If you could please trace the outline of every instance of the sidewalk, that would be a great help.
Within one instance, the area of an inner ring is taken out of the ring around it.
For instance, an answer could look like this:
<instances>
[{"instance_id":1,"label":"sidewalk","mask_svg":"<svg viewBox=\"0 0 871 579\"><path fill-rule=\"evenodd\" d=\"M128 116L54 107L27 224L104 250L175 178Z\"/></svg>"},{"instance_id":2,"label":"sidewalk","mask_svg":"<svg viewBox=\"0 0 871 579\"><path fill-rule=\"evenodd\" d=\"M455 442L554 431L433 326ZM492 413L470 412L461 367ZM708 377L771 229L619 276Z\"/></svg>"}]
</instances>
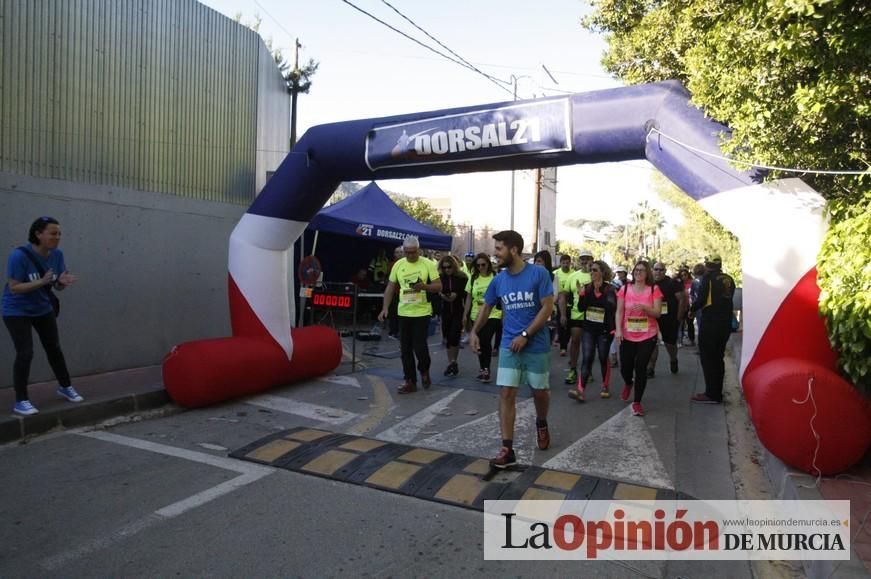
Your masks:
<instances>
[{"instance_id":1,"label":"sidewalk","mask_svg":"<svg viewBox=\"0 0 871 579\"><path fill-rule=\"evenodd\" d=\"M850 500L853 554L850 561L806 561L804 567L807 577L847 577L866 578L871 576L871 526L868 521L871 510L871 452L867 453L859 463L846 472L831 478L822 478L818 481L815 477L786 465L760 444L764 458L763 463L776 500ZM741 334L737 333L730 339L728 348L737 369L740 364L741 352Z\"/></svg>"},{"instance_id":2,"label":"sidewalk","mask_svg":"<svg viewBox=\"0 0 871 579\"><path fill-rule=\"evenodd\" d=\"M38 415L22 417L12 413L15 397L12 387L0 389L0 444L47 432L57 427L76 427L131 413L160 407L168 403L169 398L162 384L161 366L149 366L73 378L73 384L85 400L80 403L70 403L56 394L57 385L55 381L31 384L28 388L31 402L40 410Z\"/></svg>"}]
</instances>

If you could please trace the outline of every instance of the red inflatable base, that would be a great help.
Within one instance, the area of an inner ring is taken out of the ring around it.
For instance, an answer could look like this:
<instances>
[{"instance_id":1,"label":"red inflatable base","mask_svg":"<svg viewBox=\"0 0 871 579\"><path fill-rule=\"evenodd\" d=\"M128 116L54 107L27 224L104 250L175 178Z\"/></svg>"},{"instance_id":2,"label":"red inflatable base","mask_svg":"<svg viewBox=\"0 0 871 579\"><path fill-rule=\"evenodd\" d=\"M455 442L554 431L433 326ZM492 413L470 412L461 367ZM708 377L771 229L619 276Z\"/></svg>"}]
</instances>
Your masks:
<instances>
[{"instance_id":1,"label":"red inflatable base","mask_svg":"<svg viewBox=\"0 0 871 579\"><path fill-rule=\"evenodd\" d=\"M335 369L341 361L342 351L340 339L334 330L321 325L291 330L294 347L293 359L289 361L285 353L270 336L243 336L188 342L175 346L163 361L163 384L174 402L185 407L201 407L257 393L272 387L291 383L324 374Z\"/></svg>"},{"instance_id":2,"label":"red inflatable base","mask_svg":"<svg viewBox=\"0 0 871 579\"><path fill-rule=\"evenodd\" d=\"M787 464L814 475L832 475L842 472L860 460L871 442L871 408L859 391L833 371L808 361L795 358L781 358L757 367L754 371L746 373L743 380L745 395L759 439L770 452ZM819 436L819 448L817 441L815 433Z\"/></svg>"}]
</instances>

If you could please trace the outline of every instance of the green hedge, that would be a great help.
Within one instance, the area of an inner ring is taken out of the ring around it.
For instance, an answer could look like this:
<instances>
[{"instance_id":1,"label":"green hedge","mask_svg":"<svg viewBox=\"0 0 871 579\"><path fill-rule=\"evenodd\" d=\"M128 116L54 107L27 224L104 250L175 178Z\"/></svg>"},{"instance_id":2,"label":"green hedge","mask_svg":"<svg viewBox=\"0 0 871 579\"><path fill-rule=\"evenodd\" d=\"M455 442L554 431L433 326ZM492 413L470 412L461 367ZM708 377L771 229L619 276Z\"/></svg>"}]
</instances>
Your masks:
<instances>
[{"instance_id":1,"label":"green hedge","mask_svg":"<svg viewBox=\"0 0 871 579\"><path fill-rule=\"evenodd\" d=\"M829 209L831 226L823 243L817 260L818 282L821 289L820 302L820 311L825 317L830 341L833 347L840 355L839 364L846 377L867 396L871 398L871 190L864 195L864 202L848 205L844 203L830 202Z\"/></svg>"}]
</instances>

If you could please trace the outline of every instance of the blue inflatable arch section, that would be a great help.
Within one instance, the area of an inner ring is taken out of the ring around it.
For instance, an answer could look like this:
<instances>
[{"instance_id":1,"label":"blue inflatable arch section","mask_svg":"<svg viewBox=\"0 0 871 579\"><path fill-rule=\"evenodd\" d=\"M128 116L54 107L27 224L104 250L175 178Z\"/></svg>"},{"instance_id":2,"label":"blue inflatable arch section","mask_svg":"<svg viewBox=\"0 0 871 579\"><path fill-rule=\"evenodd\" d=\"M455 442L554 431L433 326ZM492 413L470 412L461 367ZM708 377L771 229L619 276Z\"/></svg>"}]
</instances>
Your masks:
<instances>
[{"instance_id":1,"label":"blue inflatable arch section","mask_svg":"<svg viewBox=\"0 0 871 579\"><path fill-rule=\"evenodd\" d=\"M270 180L248 212L252 214L309 222L342 181L405 178L472 172L523 169L552 166L647 159L686 193L696 199L752 183L749 174L738 172L722 161L696 153L650 133L655 128L701 150L720 156L719 140L728 128L705 117L702 111L690 104L689 95L678 81L650 84L527 101L508 102L322 125L309 129ZM543 103L566 103L571 143L565 150L547 152L531 151L524 153L517 151L481 159L472 156L464 161L373 168L366 163L367 141L371 131L383 126L424 121L420 128L427 128L425 121L447 117L498 121L500 114L486 114L507 107L525 107Z\"/></svg>"},{"instance_id":2,"label":"blue inflatable arch section","mask_svg":"<svg viewBox=\"0 0 871 579\"><path fill-rule=\"evenodd\" d=\"M824 323L818 312L819 289L816 283L816 257L827 228L822 197L797 178L757 184L758 176L736 170L722 159L719 143L730 132L691 104L687 91L678 83L671 81L560 97L500 103L322 125L307 131L236 226L229 241L229 292L233 337L184 343L173 349L164 361L164 383L174 400L184 406L202 406L322 374L335 369L342 359L342 344L333 329L316 326L292 330L294 296L288 251L341 181L421 177L446 174L646 159L741 239L744 288L741 380L761 441L787 463L812 473L836 473L859 459L871 442L871 408L837 372L837 356L829 345ZM814 422L819 439L807 433L809 406L794 403L805 398L813 382L820 411Z\"/></svg>"},{"instance_id":3,"label":"blue inflatable arch section","mask_svg":"<svg viewBox=\"0 0 871 579\"><path fill-rule=\"evenodd\" d=\"M321 125L308 130L276 171L231 235L229 262L231 314L234 336L268 332L291 358L294 344L289 332L294 313L286 297L291 292L286 256L275 252L286 252L342 181L422 177L434 175L647 159L695 200L751 184L751 175L737 171L717 157L701 154L661 136L653 130L657 129L696 149L720 155L719 141L729 128L711 120L689 102L689 93L676 80L658 83L527 101L507 102Z\"/></svg>"}]
</instances>

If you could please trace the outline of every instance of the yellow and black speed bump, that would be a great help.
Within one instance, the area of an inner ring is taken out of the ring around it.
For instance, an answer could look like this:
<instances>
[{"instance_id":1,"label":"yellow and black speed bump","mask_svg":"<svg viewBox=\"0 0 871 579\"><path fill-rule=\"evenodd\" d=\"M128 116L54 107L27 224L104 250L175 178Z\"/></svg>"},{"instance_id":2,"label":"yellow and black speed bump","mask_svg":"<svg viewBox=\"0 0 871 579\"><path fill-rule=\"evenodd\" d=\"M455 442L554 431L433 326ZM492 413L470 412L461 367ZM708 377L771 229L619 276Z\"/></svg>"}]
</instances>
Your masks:
<instances>
[{"instance_id":1,"label":"yellow and black speed bump","mask_svg":"<svg viewBox=\"0 0 871 579\"><path fill-rule=\"evenodd\" d=\"M665 499L692 498L670 490L636 485L612 480L531 466L500 470L491 468L487 460L459 454L392 443L317 429L301 427L278 433L252 443L232 453L231 457L307 474L375 488L428 500L482 510L485 500L505 500Z\"/></svg>"}]
</instances>

